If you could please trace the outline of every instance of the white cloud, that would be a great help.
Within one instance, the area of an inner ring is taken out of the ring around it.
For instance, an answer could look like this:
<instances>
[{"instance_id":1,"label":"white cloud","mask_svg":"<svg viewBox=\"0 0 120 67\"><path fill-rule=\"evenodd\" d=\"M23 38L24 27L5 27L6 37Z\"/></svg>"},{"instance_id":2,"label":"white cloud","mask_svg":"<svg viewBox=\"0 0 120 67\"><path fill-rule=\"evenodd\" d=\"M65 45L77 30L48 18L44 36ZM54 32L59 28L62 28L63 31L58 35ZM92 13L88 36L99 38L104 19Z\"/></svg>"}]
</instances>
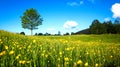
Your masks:
<instances>
[{"instance_id":1,"label":"white cloud","mask_svg":"<svg viewBox=\"0 0 120 67\"><path fill-rule=\"evenodd\" d=\"M76 2L68 2L67 4L70 6L78 6L80 5Z\"/></svg>"},{"instance_id":2,"label":"white cloud","mask_svg":"<svg viewBox=\"0 0 120 67\"><path fill-rule=\"evenodd\" d=\"M68 29L72 29L77 27L78 25L79 24L75 21L69 20L65 22L63 26L64 28Z\"/></svg>"},{"instance_id":3,"label":"white cloud","mask_svg":"<svg viewBox=\"0 0 120 67\"><path fill-rule=\"evenodd\" d=\"M81 0L80 2L68 2L67 5L74 7L75 6L79 6L85 3L84 2L84 1Z\"/></svg>"},{"instance_id":4,"label":"white cloud","mask_svg":"<svg viewBox=\"0 0 120 67\"><path fill-rule=\"evenodd\" d=\"M120 18L120 3L115 3L114 5L113 3L111 10L113 13L113 17L116 18Z\"/></svg>"},{"instance_id":5,"label":"white cloud","mask_svg":"<svg viewBox=\"0 0 120 67\"><path fill-rule=\"evenodd\" d=\"M108 17L104 19L104 21L108 21L112 20Z\"/></svg>"},{"instance_id":6,"label":"white cloud","mask_svg":"<svg viewBox=\"0 0 120 67\"><path fill-rule=\"evenodd\" d=\"M48 31L53 31L57 29L54 28L47 28Z\"/></svg>"}]
</instances>

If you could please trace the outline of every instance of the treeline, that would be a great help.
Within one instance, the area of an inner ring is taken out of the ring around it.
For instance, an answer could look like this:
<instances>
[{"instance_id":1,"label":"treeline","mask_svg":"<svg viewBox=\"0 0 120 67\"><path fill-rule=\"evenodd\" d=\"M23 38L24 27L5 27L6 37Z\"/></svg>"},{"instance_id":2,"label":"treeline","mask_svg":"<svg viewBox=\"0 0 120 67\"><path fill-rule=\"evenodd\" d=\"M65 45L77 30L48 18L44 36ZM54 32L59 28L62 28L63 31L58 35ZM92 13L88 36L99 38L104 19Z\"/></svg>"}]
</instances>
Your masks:
<instances>
[{"instance_id":1,"label":"treeline","mask_svg":"<svg viewBox=\"0 0 120 67\"><path fill-rule=\"evenodd\" d=\"M120 34L120 21L119 20L115 20L113 23L110 19L110 21L104 21L102 24L99 20L95 19L92 23L89 28L89 33L92 34Z\"/></svg>"}]
</instances>

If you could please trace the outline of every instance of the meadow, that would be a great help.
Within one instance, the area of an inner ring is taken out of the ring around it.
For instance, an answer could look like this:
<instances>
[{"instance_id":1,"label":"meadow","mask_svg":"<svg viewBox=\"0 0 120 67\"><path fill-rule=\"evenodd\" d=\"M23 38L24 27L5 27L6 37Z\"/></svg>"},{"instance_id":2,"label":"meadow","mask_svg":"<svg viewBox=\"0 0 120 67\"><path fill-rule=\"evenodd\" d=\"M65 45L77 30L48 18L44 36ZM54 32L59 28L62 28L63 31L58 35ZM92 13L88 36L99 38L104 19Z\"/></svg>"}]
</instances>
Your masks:
<instances>
[{"instance_id":1,"label":"meadow","mask_svg":"<svg viewBox=\"0 0 120 67\"><path fill-rule=\"evenodd\" d=\"M0 67L120 67L120 35L118 34L113 34L95 35L81 35L63 36L25 36L8 32L1 30L0 31Z\"/></svg>"}]
</instances>

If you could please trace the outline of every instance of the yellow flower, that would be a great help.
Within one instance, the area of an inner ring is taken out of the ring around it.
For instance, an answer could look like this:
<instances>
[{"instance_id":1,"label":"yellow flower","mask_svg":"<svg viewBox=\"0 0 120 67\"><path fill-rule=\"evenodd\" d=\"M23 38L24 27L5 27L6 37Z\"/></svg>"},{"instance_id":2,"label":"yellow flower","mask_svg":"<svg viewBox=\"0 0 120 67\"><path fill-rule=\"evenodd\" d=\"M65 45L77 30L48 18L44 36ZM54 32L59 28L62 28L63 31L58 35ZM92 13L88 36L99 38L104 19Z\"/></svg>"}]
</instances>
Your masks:
<instances>
[{"instance_id":1,"label":"yellow flower","mask_svg":"<svg viewBox=\"0 0 120 67\"><path fill-rule=\"evenodd\" d=\"M2 44L3 43L1 38L0 40L0 44Z\"/></svg>"},{"instance_id":2,"label":"yellow flower","mask_svg":"<svg viewBox=\"0 0 120 67\"><path fill-rule=\"evenodd\" d=\"M19 63L21 64L25 64L25 60L20 60Z\"/></svg>"},{"instance_id":3,"label":"yellow flower","mask_svg":"<svg viewBox=\"0 0 120 67\"><path fill-rule=\"evenodd\" d=\"M96 62L95 67L98 67L98 64Z\"/></svg>"},{"instance_id":4,"label":"yellow flower","mask_svg":"<svg viewBox=\"0 0 120 67\"><path fill-rule=\"evenodd\" d=\"M86 67L88 66L88 62L87 62L83 65Z\"/></svg>"},{"instance_id":5,"label":"yellow flower","mask_svg":"<svg viewBox=\"0 0 120 67\"><path fill-rule=\"evenodd\" d=\"M82 61L80 60L78 60L77 64L82 64Z\"/></svg>"},{"instance_id":6,"label":"yellow flower","mask_svg":"<svg viewBox=\"0 0 120 67\"><path fill-rule=\"evenodd\" d=\"M16 57L16 59L20 59L19 58L21 55L22 54L18 54Z\"/></svg>"},{"instance_id":7,"label":"yellow flower","mask_svg":"<svg viewBox=\"0 0 120 67\"><path fill-rule=\"evenodd\" d=\"M69 58L67 57L63 59L66 61L69 61Z\"/></svg>"},{"instance_id":8,"label":"yellow flower","mask_svg":"<svg viewBox=\"0 0 120 67\"><path fill-rule=\"evenodd\" d=\"M37 40L33 40L33 43L37 42L35 41Z\"/></svg>"},{"instance_id":9,"label":"yellow flower","mask_svg":"<svg viewBox=\"0 0 120 67\"><path fill-rule=\"evenodd\" d=\"M110 57L111 58L113 58L112 54Z\"/></svg>"},{"instance_id":10,"label":"yellow flower","mask_svg":"<svg viewBox=\"0 0 120 67\"><path fill-rule=\"evenodd\" d=\"M59 63L57 67L61 67Z\"/></svg>"},{"instance_id":11,"label":"yellow flower","mask_svg":"<svg viewBox=\"0 0 120 67\"><path fill-rule=\"evenodd\" d=\"M32 61L26 61L26 63L30 63Z\"/></svg>"},{"instance_id":12,"label":"yellow flower","mask_svg":"<svg viewBox=\"0 0 120 67\"><path fill-rule=\"evenodd\" d=\"M4 54L7 52L3 51L0 53L0 56L6 55Z\"/></svg>"},{"instance_id":13,"label":"yellow flower","mask_svg":"<svg viewBox=\"0 0 120 67\"><path fill-rule=\"evenodd\" d=\"M43 56L44 56L44 53L40 54Z\"/></svg>"},{"instance_id":14,"label":"yellow flower","mask_svg":"<svg viewBox=\"0 0 120 67\"><path fill-rule=\"evenodd\" d=\"M46 53L45 55L46 59L48 56Z\"/></svg>"},{"instance_id":15,"label":"yellow flower","mask_svg":"<svg viewBox=\"0 0 120 67\"><path fill-rule=\"evenodd\" d=\"M10 55L14 54L14 51L13 50L9 52Z\"/></svg>"},{"instance_id":16,"label":"yellow flower","mask_svg":"<svg viewBox=\"0 0 120 67\"><path fill-rule=\"evenodd\" d=\"M90 54L88 53L90 52L86 52L86 55Z\"/></svg>"},{"instance_id":17,"label":"yellow flower","mask_svg":"<svg viewBox=\"0 0 120 67\"><path fill-rule=\"evenodd\" d=\"M5 49L8 50L8 46L5 46Z\"/></svg>"},{"instance_id":18,"label":"yellow flower","mask_svg":"<svg viewBox=\"0 0 120 67\"><path fill-rule=\"evenodd\" d=\"M56 59L59 61L60 61L60 58Z\"/></svg>"},{"instance_id":19,"label":"yellow flower","mask_svg":"<svg viewBox=\"0 0 120 67\"><path fill-rule=\"evenodd\" d=\"M28 48L31 48L31 45L29 45Z\"/></svg>"},{"instance_id":20,"label":"yellow flower","mask_svg":"<svg viewBox=\"0 0 120 67\"><path fill-rule=\"evenodd\" d=\"M65 50L70 50L70 48L66 48Z\"/></svg>"},{"instance_id":21,"label":"yellow flower","mask_svg":"<svg viewBox=\"0 0 120 67\"><path fill-rule=\"evenodd\" d=\"M59 52L60 55L62 55L62 52Z\"/></svg>"},{"instance_id":22,"label":"yellow flower","mask_svg":"<svg viewBox=\"0 0 120 67\"><path fill-rule=\"evenodd\" d=\"M74 63L73 67L77 67L77 65L78 64Z\"/></svg>"}]
</instances>

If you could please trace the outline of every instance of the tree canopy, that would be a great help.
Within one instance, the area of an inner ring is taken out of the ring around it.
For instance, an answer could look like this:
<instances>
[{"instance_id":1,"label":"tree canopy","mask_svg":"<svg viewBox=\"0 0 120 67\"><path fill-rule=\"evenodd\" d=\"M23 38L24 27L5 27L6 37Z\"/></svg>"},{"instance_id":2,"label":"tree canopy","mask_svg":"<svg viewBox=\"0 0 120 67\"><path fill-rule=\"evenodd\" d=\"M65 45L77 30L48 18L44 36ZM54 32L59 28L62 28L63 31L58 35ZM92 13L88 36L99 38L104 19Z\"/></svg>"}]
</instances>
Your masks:
<instances>
[{"instance_id":1,"label":"tree canopy","mask_svg":"<svg viewBox=\"0 0 120 67\"><path fill-rule=\"evenodd\" d=\"M99 20L95 19L90 26L90 28L89 32L92 34L120 34L120 21L116 19L114 22L113 24L111 20L109 21L104 21L102 24Z\"/></svg>"},{"instance_id":2,"label":"tree canopy","mask_svg":"<svg viewBox=\"0 0 120 67\"><path fill-rule=\"evenodd\" d=\"M31 35L33 35L33 34L32 30L37 29L38 29L37 26L42 25L43 18L42 20L41 16L35 9L31 8L29 9L27 9L23 14L23 16L21 16L22 26L24 29L28 29L31 30Z\"/></svg>"}]
</instances>

